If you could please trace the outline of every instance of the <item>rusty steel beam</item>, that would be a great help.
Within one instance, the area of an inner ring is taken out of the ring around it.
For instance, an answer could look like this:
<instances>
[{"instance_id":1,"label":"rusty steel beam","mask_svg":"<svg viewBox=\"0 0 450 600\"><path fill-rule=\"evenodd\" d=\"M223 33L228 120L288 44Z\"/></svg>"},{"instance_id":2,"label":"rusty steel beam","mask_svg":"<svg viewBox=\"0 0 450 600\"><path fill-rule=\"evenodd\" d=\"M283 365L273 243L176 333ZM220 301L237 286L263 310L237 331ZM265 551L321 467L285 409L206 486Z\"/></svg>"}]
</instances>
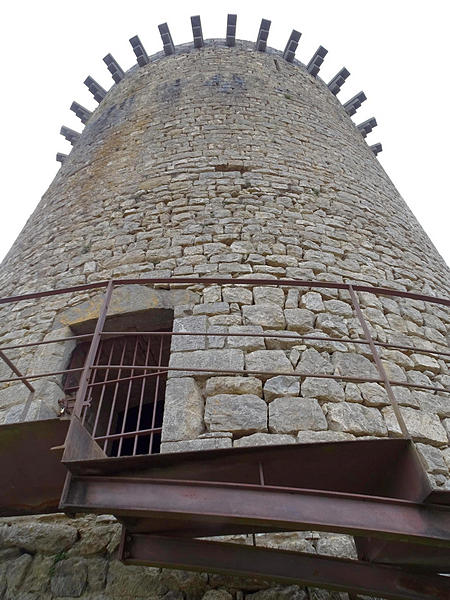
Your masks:
<instances>
[{"instance_id":1,"label":"rusty steel beam","mask_svg":"<svg viewBox=\"0 0 450 600\"><path fill-rule=\"evenodd\" d=\"M147 565L168 568L213 572L232 576L266 578L280 582L320 587L336 591L375 595L392 600L448 600L450 593L450 579L442 576L419 574L396 568L376 565L359 561L236 544L140 534L132 534L124 531L119 556L126 564L137 565Z\"/></svg>"},{"instance_id":2,"label":"rusty steel beam","mask_svg":"<svg viewBox=\"0 0 450 600\"><path fill-rule=\"evenodd\" d=\"M62 508L74 512L84 511L98 513L106 512L120 516L146 517L153 516L161 519L182 518L194 521L216 523L220 535L220 525L237 524L282 528L287 531L304 529L322 531L333 531L343 533L450 547L450 511L434 505L427 505L411 501L355 494L308 489L217 482L171 480L131 477L73 476L70 487L62 501Z\"/></svg>"},{"instance_id":3,"label":"rusty steel beam","mask_svg":"<svg viewBox=\"0 0 450 600\"><path fill-rule=\"evenodd\" d=\"M288 279L270 280L258 278L239 279L221 278L208 278L175 277L171 278L112 279L114 286L138 284L143 285L163 284L172 285L184 284L191 285L211 285L215 284L224 285L258 285L288 287L300 287L348 290L349 284L345 283L307 280L292 280ZM56 295L102 288L106 287L110 281L101 281L94 283L18 295L0 298L0 304L4 304ZM446 306L450 306L450 299L419 294L411 292L405 292L393 289L357 284L352 284L355 291L371 293L377 295L395 296L405 298L413 299Z\"/></svg>"}]
</instances>

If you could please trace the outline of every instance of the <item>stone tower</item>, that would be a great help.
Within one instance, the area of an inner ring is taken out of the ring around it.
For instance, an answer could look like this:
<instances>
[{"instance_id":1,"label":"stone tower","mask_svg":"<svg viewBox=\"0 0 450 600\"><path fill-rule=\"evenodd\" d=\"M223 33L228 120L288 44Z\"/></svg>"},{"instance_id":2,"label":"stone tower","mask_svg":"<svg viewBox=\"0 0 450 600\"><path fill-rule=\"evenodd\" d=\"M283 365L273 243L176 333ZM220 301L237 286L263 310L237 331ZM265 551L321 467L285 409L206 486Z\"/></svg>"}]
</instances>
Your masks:
<instances>
[{"instance_id":1,"label":"stone tower","mask_svg":"<svg viewBox=\"0 0 450 600\"><path fill-rule=\"evenodd\" d=\"M99 104L92 114L74 101L72 108L85 126L81 134L64 127L62 133L74 146L69 156L57 155L62 167L2 264L0 423L4 432L38 423L71 423L62 461L140 460L148 454L171 454L159 460L175 470L177 452L205 451L204 457L239 456L242 465L256 448L368 448L368 456L390 440L407 441L415 468L424 469L420 487L444 504L450 484L449 270L376 159L380 145L369 146L364 138L376 124L373 118L357 126L350 118L366 98L362 92L342 104L337 96L349 72L344 68L327 84L318 75L326 50L320 46L307 66L294 59L300 33L293 31L283 53L266 46L270 22L262 21L256 43L235 40L236 17L229 15L226 40L204 40L199 17L192 17L193 43L175 47L166 24L160 27L164 51L148 56L137 35L130 41L139 63L125 73L110 54L104 59L115 83L107 92L90 77L85 82ZM305 578L286 588L270 579L161 568L163 559L146 562L157 566L126 565L116 559L121 529L111 510L92 509L93 515L48 514L52 504L16 503L0 526L0 598L348 598L346 590L365 590L352 586ZM363 559L363 546L343 527L254 528L235 535L232 541L257 546ZM91 442L74 449L74 419ZM84 512L68 493L60 506L69 513ZM23 432L32 457L39 435ZM118 280L110 299L105 281ZM449 559L448 542L442 542L444 560ZM89 342L98 338L98 345L89 353ZM389 597L445 598L439 595ZM186 455L196 462L203 453Z\"/></svg>"}]
</instances>

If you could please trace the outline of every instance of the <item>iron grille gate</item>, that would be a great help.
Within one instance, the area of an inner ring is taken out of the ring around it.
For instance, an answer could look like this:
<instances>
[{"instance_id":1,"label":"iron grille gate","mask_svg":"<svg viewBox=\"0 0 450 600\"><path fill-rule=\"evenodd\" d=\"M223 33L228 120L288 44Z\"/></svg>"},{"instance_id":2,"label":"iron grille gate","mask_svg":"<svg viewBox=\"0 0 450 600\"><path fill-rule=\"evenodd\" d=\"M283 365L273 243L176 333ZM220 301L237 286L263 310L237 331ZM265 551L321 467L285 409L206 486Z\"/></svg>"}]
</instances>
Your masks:
<instances>
[{"instance_id":1,"label":"iron grille gate","mask_svg":"<svg viewBox=\"0 0 450 600\"><path fill-rule=\"evenodd\" d=\"M159 453L167 372L162 369L167 366L169 353L170 337L149 333L101 339L91 369L85 400L82 405L81 423L107 456L112 457ZM70 370L84 364L89 351L90 343L86 342L76 347L71 359ZM65 391L69 394L74 393L78 388L79 373L70 373L66 380ZM162 368L155 370L145 370L145 367Z\"/></svg>"}]
</instances>

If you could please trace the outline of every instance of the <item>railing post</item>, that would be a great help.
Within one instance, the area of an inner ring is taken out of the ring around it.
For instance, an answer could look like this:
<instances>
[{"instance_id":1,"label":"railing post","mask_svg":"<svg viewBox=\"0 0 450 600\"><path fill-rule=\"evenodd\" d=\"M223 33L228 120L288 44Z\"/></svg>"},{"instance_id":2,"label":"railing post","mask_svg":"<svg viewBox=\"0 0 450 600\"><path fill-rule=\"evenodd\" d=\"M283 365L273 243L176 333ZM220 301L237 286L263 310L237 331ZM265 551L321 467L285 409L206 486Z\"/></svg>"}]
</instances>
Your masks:
<instances>
[{"instance_id":1,"label":"railing post","mask_svg":"<svg viewBox=\"0 0 450 600\"><path fill-rule=\"evenodd\" d=\"M407 428L387 375L380 358L375 344L371 335L363 314L356 294L351 284L348 284L348 288L355 311L364 333L366 339L371 350L373 359L380 377L383 381L386 392L401 430L403 437L411 439L410 435Z\"/></svg>"}]
</instances>

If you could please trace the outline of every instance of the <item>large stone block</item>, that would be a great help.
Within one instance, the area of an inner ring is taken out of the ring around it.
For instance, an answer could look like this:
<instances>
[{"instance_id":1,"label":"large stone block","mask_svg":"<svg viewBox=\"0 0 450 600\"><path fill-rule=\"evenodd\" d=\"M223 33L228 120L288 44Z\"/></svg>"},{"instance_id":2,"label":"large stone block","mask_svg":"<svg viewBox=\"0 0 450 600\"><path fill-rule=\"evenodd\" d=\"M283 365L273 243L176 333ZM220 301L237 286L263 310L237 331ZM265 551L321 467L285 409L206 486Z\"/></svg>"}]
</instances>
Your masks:
<instances>
[{"instance_id":1,"label":"large stone block","mask_svg":"<svg viewBox=\"0 0 450 600\"><path fill-rule=\"evenodd\" d=\"M80 597L86 587L88 574L86 560L82 558L69 558L56 562L50 584L51 590L54 595L58 597Z\"/></svg>"},{"instance_id":2,"label":"large stone block","mask_svg":"<svg viewBox=\"0 0 450 600\"><path fill-rule=\"evenodd\" d=\"M167 381L163 423L162 440L163 442L184 440L196 438L204 429L203 417L204 405L201 393L194 379L185 377L187 378L174 378Z\"/></svg>"},{"instance_id":3,"label":"large stone block","mask_svg":"<svg viewBox=\"0 0 450 600\"><path fill-rule=\"evenodd\" d=\"M161 580L160 573L160 569L153 567L126 565L118 561L112 561L109 567L106 588L106 595L115 598L160 598L168 589Z\"/></svg>"},{"instance_id":4,"label":"large stone block","mask_svg":"<svg viewBox=\"0 0 450 600\"><path fill-rule=\"evenodd\" d=\"M229 371L244 370L244 355L242 350L234 349L210 349L208 350L200 350L189 352L182 352L172 353L169 362L169 369L172 368L186 369L186 371L169 371L168 377L173 378L194 375L198 377L203 377L215 374L210 370ZM201 369L201 372L189 371L189 368L196 369Z\"/></svg>"},{"instance_id":5,"label":"large stone block","mask_svg":"<svg viewBox=\"0 0 450 600\"><path fill-rule=\"evenodd\" d=\"M327 429L327 422L317 399L296 397L282 397L274 400L269 404L269 430L274 433L286 434L293 433L303 430L323 430Z\"/></svg>"},{"instance_id":6,"label":"large stone block","mask_svg":"<svg viewBox=\"0 0 450 600\"><path fill-rule=\"evenodd\" d=\"M300 360L297 364L296 368L296 372L307 375L328 374L333 374L334 368L328 357L328 353L321 353L313 348L309 348L302 352Z\"/></svg>"},{"instance_id":7,"label":"large stone block","mask_svg":"<svg viewBox=\"0 0 450 600\"><path fill-rule=\"evenodd\" d=\"M188 336L190 335L172 335L171 352L175 352L193 350L201 350L206 348L206 336L198 335ZM203 315L199 315L197 316L189 316L175 319L173 325L173 332L183 332L202 333L207 330L207 317Z\"/></svg>"},{"instance_id":8,"label":"large stone block","mask_svg":"<svg viewBox=\"0 0 450 600\"><path fill-rule=\"evenodd\" d=\"M302 384L301 388L303 396L315 398L321 400L336 402L343 401L345 396L342 385L334 379L307 377Z\"/></svg>"},{"instance_id":9,"label":"large stone block","mask_svg":"<svg viewBox=\"0 0 450 600\"><path fill-rule=\"evenodd\" d=\"M335 374L346 376L357 377L362 378L366 377L371 378L379 378L378 372L375 365L368 359L360 354L337 352L332 355L332 360L335 367Z\"/></svg>"},{"instance_id":10,"label":"large stone block","mask_svg":"<svg viewBox=\"0 0 450 600\"><path fill-rule=\"evenodd\" d=\"M161 453L169 453L206 450L224 448L232 448L232 442L231 437L211 437L202 439L186 440L174 442L163 442L161 445Z\"/></svg>"},{"instance_id":11,"label":"large stone block","mask_svg":"<svg viewBox=\"0 0 450 600\"><path fill-rule=\"evenodd\" d=\"M327 419L330 429L336 431L341 431L358 435L363 435L386 436L387 432L386 426L380 413L376 408L365 407L355 403L342 402L335 404L329 403L324 406L327 412Z\"/></svg>"},{"instance_id":12,"label":"large stone block","mask_svg":"<svg viewBox=\"0 0 450 600\"><path fill-rule=\"evenodd\" d=\"M205 409L205 422L208 428L211 432L220 431L229 431L241 435L267 431L267 405L262 399L255 395L249 394L220 394L207 398Z\"/></svg>"},{"instance_id":13,"label":"large stone block","mask_svg":"<svg viewBox=\"0 0 450 600\"><path fill-rule=\"evenodd\" d=\"M283 311L281 307L275 304L259 304L248 306L242 306L244 324L249 325L259 325L266 329L284 329L285 325L285 319Z\"/></svg>"},{"instance_id":14,"label":"large stone block","mask_svg":"<svg viewBox=\"0 0 450 600\"><path fill-rule=\"evenodd\" d=\"M408 407L401 407L400 410L408 431L414 440L430 444L434 446L444 446L448 444L448 438L446 432L437 415L428 413ZM390 435L395 436L401 435L401 431L394 413L392 407L387 407L382 410Z\"/></svg>"},{"instance_id":15,"label":"large stone block","mask_svg":"<svg viewBox=\"0 0 450 600\"><path fill-rule=\"evenodd\" d=\"M278 397L287 396L298 397L300 390L300 383L298 377L280 375L271 378L266 381L264 385L264 397L267 402L270 402Z\"/></svg>"},{"instance_id":16,"label":"large stone block","mask_svg":"<svg viewBox=\"0 0 450 600\"><path fill-rule=\"evenodd\" d=\"M234 335L227 338L227 343L230 348L238 348L248 352L258 350L262 350L266 348L264 338L251 335L254 334L262 334L264 329L260 326L250 325L245 325L243 326L231 326L229 329L229 333L234 334L242 334L240 335ZM243 334L250 334L248 335L241 335Z\"/></svg>"},{"instance_id":17,"label":"large stone block","mask_svg":"<svg viewBox=\"0 0 450 600\"><path fill-rule=\"evenodd\" d=\"M263 287L255 287L253 291L255 303L260 305L273 304L282 307L284 306L285 298L284 292L281 288L271 287L261 286Z\"/></svg>"},{"instance_id":18,"label":"large stone block","mask_svg":"<svg viewBox=\"0 0 450 600\"><path fill-rule=\"evenodd\" d=\"M246 447L255 446L270 445L291 444L296 443L295 437L291 435L270 433L255 433L250 435L242 437L234 441L233 446L236 447Z\"/></svg>"},{"instance_id":19,"label":"large stone block","mask_svg":"<svg viewBox=\"0 0 450 600\"><path fill-rule=\"evenodd\" d=\"M76 528L69 525L38 522L22 518L19 518L8 521L7 523L0 526L0 546L7 547L18 547L29 552L40 552L46 554L57 554L67 550L74 544L78 537L78 533Z\"/></svg>"},{"instance_id":20,"label":"large stone block","mask_svg":"<svg viewBox=\"0 0 450 600\"><path fill-rule=\"evenodd\" d=\"M262 394L262 384L261 380L254 377L232 376L225 376L221 377L213 377L207 380L205 390L207 396L213 396L219 394L251 394L261 396Z\"/></svg>"},{"instance_id":21,"label":"large stone block","mask_svg":"<svg viewBox=\"0 0 450 600\"><path fill-rule=\"evenodd\" d=\"M296 308L284 309L284 313L288 330L295 331L301 333L306 333L311 332L314 326L315 316L313 312L306 309Z\"/></svg>"},{"instance_id":22,"label":"large stone block","mask_svg":"<svg viewBox=\"0 0 450 600\"><path fill-rule=\"evenodd\" d=\"M260 350L247 354L245 357L246 369L250 371L256 371L261 372L260 376L264 378L269 377L271 372L292 372L293 368L291 363L282 350ZM270 373L266 377L265 373Z\"/></svg>"}]
</instances>

